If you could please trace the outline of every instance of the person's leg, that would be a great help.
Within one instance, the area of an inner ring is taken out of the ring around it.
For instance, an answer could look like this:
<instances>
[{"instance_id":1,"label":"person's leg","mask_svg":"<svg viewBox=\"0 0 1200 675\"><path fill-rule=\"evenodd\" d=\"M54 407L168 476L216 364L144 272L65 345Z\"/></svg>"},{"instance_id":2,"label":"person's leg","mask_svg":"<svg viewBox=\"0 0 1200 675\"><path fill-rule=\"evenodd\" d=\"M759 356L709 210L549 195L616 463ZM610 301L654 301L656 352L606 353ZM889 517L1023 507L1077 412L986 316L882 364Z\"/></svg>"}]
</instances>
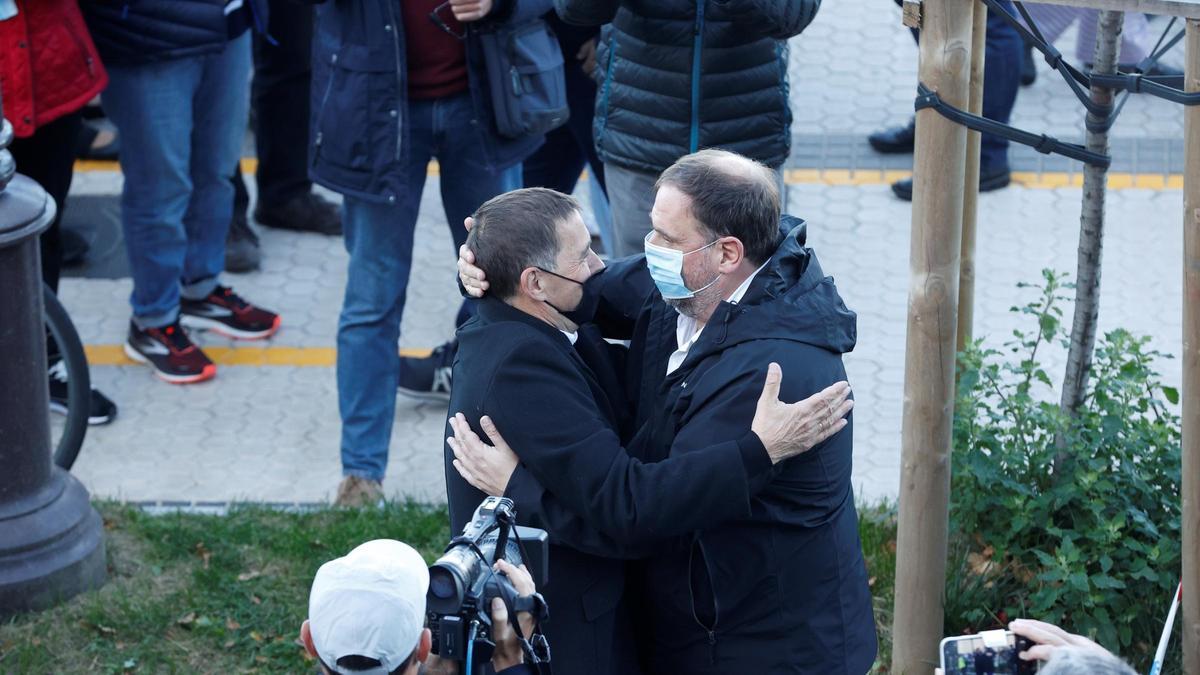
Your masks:
<instances>
[{"instance_id":1,"label":"person's leg","mask_svg":"<svg viewBox=\"0 0 1200 675\"><path fill-rule=\"evenodd\" d=\"M343 475L381 482L385 474L393 422L399 365L398 343L412 256L413 239L430 153L432 104L414 100L408 107L409 129L405 163L408 179L407 194L394 205L374 204L347 195L344 202L345 246L350 256L344 300L339 319L337 342L337 385L342 426L341 451Z\"/></svg>"},{"instance_id":2,"label":"person's leg","mask_svg":"<svg viewBox=\"0 0 1200 675\"><path fill-rule=\"evenodd\" d=\"M521 165L495 170L487 166L479 159L478 146L470 130L474 112L469 93L437 100L433 105L435 151L440 167L440 189L446 218L454 243L453 256L457 256L458 247L465 243L467 234L462 222L489 198L521 187L522 175ZM473 301L463 301L456 319L456 325L460 325L473 315Z\"/></svg>"},{"instance_id":3,"label":"person's leg","mask_svg":"<svg viewBox=\"0 0 1200 675\"><path fill-rule=\"evenodd\" d=\"M203 69L202 58L187 58L140 66L109 66L109 86L104 94L105 111L119 130L123 146L120 161L124 182L121 198L121 217L124 239L133 280L131 303L136 324L143 329L167 326L177 320L179 304L179 285L187 249L187 238L183 223L192 191L191 163L193 99Z\"/></svg>"},{"instance_id":4,"label":"person's leg","mask_svg":"<svg viewBox=\"0 0 1200 675\"><path fill-rule=\"evenodd\" d=\"M573 192L586 159L580 151L570 130L565 127L559 127L546 134L544 143L537 151L522 163L522 187L546 187L569 195Z\"/></svg>"},{"instance_id":5,"label":"person's leg","mask_svg":"<svg viewBox=\"0 0 1200 675\"><path fill-rule=\"evenodd\" d=\"M1001 17L989 10L985 50L984 79L982 113L985 118L1002 123L1008 123L1019 90L1022 53L1022 43L1019 33ZM981 183L990 177L1008 173L1007 151L1009 143L1006 139L987 133L981 135L980 165ZM1015 14L1015 10L1009 1L1005 0L1005 10ZM1007 184L1007 176L1002 183Z\"/></svg>"},{"instance_id":6,"label":"person's leg","mask_svg":"<svg viewBox=\"0 0 1200 675\"><path fill-rule=\"evenodd\" d=\"M245 83L250 71L250 34L246 33L226 44L222 52L204 57L203 73L193 101L192 114L190 176L194 187L183 221L187 235L187 252L181 277L183 298L200 301L215 289L224 266L224 247L234 206L235 190L229 178L229 167L236 166L240 149L246 130L248 101Z\"/></svg>"},{"instance_id":7,"label":"person's leg","mask_svg":"<svg viewBox=\"0 0 1200 675\"><path fill-rule=\"evenodd\" d=\"M225 245L224 270L233 273L244 273L259 269L262 255L257 235L249 225L249 197L244 176L238 163L229 179L234 190L233 210Z\"/></svg>"},{"instance_id":8,"label":"person's leg","mask_svg":"<svg viewBox=\"0 0 1200 675\"><path fill-rule=\"evenodd\" d=\"M309 193L312 185L308 177L308 151L311 66L311 46L313 31L313 13L311 8L288 0L269 0L268 32L278 44L272 44L262 35L254 35L254 75L252 89L253 104L257 121L255 138L258 158L257 179L259 208L270 208L284 205L290 198Z\"/></svg>"},{"instance_id":9,"label":"person's leg","mask_svg":"<svg viewBox=\"0 0 1200 675\"><path fill-rule=\"evenodd\" d=\"M53 291L57 292L61 268L61 248L60 227L73 174L73 165L81 124L81 115L76 111L38 128L31 137L14 139L10 147L18 171L38 183L56 203L57 211L51 226L40 235L42 274L43 280Z\"/></svg>"},{"instance_id":10,"label":"person's leg","mask_svg":"<svg viewBox=\"0 0 1200 675\"><path fill-rule=\"evenodd\" d=\"M644 238L651 229L650 213L654 200L654 186L657 176L651 173L628 169L611 163L605 162L605 173L615 239L614 257L623 257L644 251Z\"/></svg>"}]
</instances>

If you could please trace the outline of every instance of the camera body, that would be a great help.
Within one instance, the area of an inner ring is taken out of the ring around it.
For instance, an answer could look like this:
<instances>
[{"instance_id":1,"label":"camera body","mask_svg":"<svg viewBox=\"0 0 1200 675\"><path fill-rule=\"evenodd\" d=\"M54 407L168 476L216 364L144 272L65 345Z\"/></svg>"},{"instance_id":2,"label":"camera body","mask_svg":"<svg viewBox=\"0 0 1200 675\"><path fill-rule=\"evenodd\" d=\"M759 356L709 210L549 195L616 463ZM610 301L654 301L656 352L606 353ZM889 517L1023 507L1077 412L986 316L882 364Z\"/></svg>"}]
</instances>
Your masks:
<instances>
[{"instance_id":1,"label":"camera body","mask_svg":"<svg viewBox=\"0 0 1200 675\"><path fill-rule=\"evenodd\" d=\"M941 666L945 675L1031 675L1038 671L1038 662L1021 660L1019 654L1033 646L1032 642L1009 631L993 630L971 635L956 636L943 639L940 645Z\"/></svg>"},{"instance_id":2,"label":"camera body","mask_svg":"<svg viewBox=\"0 0 1200 675\"><path fill-rule=\"evenodd\" d=\"M548 534L543 530L516 525L515 509L511 499L489 496L479 506L459 537L452 540L441 557L430 568L430 584L427 596L428 624L433 634L434 652L444 659L462 662L470 655L476 664L489 661L495 644L491 639L491 602L496 597L511 599L517 594L507 578L494 572L492 565L503 558L515 566L525 564L539 589L548 582Z\"/></svg>"}]
</instances>

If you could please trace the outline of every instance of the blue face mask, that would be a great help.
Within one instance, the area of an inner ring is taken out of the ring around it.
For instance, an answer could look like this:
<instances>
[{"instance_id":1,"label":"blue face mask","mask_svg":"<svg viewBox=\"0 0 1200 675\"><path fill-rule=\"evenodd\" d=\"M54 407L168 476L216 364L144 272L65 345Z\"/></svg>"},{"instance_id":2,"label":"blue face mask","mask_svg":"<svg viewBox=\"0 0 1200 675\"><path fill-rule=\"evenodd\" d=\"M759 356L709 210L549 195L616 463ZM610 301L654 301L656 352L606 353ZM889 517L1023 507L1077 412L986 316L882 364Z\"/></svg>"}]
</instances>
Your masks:
<instances>
[{"instance_id":1,"label":"blue face mask","mask_svg":"<svg viewBox=\"0 0 1200 675\"><path fill-rule=\"evenodd\" d=\"M682 273L684 257L711 247L720 240L715 240L706 245L688 252L684 252L651 244L650 239L655 232L648 233L644 241L645 255L650 274L665 301L691 298L716 283L720 277L719 273L711 282L696 290L687 289Z\"/></svg>"}]
</instances>

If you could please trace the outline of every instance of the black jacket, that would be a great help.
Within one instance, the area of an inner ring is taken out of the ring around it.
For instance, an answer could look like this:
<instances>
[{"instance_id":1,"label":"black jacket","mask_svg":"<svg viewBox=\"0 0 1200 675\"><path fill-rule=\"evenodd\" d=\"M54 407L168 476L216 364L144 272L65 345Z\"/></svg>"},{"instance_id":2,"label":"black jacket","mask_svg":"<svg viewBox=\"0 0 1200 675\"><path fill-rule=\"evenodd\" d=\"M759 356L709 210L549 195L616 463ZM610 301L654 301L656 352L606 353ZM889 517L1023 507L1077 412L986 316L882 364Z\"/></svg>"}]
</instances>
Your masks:
<instances>
[{"instance_id":1,"label":"black jacket","mask_svg":"<svg viewBox=\"0 0 1200 675\"><path fill-rule=\"evenodd\" d=\"M763 473L771 464L760 442L751 434L697 451L678 461L644 465L622 447L619 431L625 424L627 405L607 354L607 345L592 327L582 327L574 347L560 330L490 297L480 302L478 315L459 329L449 412L463 412L479 434L478 419L488 414L523 462L505 493L516 502L519 523L547 529L551 534L549 585L542 589L551 610L546 630L553 652L555 672L585 675L635 671L631 620L619 606L624 592L624 563L617 558L637 554L631 542L618 547L611 538L582 551L563 545L579 534L552 514L548 519L540 507L545 487L571 485L560 497L570 510L589 514L619 535L628 530L647 531L656 539L687 532L698 526L697 514L717 514L718 520L749 512L749 477ZM452 531L459 532L485 495L465 483L451 464L452 453L445 449L447 489Z\"/></svg>"},{"instance_id":2,"label":"black jacket","mask_svg":"<svg viewBox=\"0 0 1200 675\"><path fill-rule=\"evenodd\" d=\"M228 0L81 0L80 5L91 35L105 65L136 65L219 52L229 39L229 21L223 12ZM267 23L267 0L246 0L245 4L253 29L263 32Z\"/></svg>"},{"instance_id":3,"label":"black jacket","mask_svg":"<svg viewBox=\"0 0 1200 675\"><path fill-rule=\"evenodd\" d=\"M596 99L594 134L597 151L605 161L629 168L658 173L684 155L706 147L723 147L776 167L788 158L792 117L789 100L787 38L799 34L814 18L821 0L555 0L556 9L565 22L583 25L612 24L603 32L596 55L602 81Z\"/></svg>"},{"instance_id":4,"label":"black jacket","mask_svg":"<svg viewBox=\"0 0 1200 675\"><path fill-rule=\"evenodd\" d=\"M651 645L645 650L655 675L769 673L856 674L867 672L876 655L876 634L851 485L852 422L846 429L813 449L751 478L750 511L693 533L684 546L664 545L647 558L638 603ZM751 423L769 362L783 367L781 398L788 402L803 399L846 376L840 355L853 349L856 336L855 315L843 305L831 278L825 277L811 249L805 248L803 222L785 216L790 231L737 306L722 302L681 366L664 380L669 355L676 349L676 313L654 292L638 303L639 278L647 273L640 257L616 262L588 284L603 297L597 318L608 337L632 338L629 373L641 428L631 443L646 461L684 459L707 445L741 437ZM629 535L577 509L589 522L572 530L580 546L598 546ZM543 510L556 511L567 496L548 482Z\"/></svg>"},{"instance_id":5,"label":"black jacket","mask_svg":"<svg viewBox=\"0 0 1200 675\"><path fill-rule=\"evenodd\" d=\"M394 204L407 198L413 182L408 175L409 129L407 56L400 0L360 0L332 2L313 0L318 3L314 27L311 91L310 178L335 192L373 202ZM466 37L467 75L475 114L470 127L454 131L477 140L479 151L476 163L495 172L521 162L543 143L541 135L509 140L497 134L478 32L472 26ZM552 7L551 0L494 0L492 12L477 24L504 23L519 25L545 14Z\"/></svg>"}]
</instances>

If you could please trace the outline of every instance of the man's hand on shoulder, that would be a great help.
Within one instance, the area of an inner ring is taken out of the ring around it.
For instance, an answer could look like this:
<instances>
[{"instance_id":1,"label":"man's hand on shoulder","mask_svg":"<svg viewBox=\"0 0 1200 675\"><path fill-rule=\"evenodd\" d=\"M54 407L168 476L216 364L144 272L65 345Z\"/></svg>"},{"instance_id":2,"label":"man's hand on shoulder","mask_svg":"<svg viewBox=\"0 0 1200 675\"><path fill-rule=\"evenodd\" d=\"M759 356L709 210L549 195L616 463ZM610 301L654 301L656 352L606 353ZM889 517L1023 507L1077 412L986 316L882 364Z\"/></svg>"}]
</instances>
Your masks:
<instances>
[{"instance_id":1,"label":"man's hand on shoulder","mask_svg":"<svg viewBox=\"0 0 1200 675\"><path fill-rule=\"evenodd\" d=\"M766 379L750 429L760 438L773 464L807 451L842 430L849 422L845 419L855 403L850 397L850 386L846 381L840 381L801 401L789 405L779 400L782 372L778 363L770 363Z\"/></svg>"}]
</instances>

